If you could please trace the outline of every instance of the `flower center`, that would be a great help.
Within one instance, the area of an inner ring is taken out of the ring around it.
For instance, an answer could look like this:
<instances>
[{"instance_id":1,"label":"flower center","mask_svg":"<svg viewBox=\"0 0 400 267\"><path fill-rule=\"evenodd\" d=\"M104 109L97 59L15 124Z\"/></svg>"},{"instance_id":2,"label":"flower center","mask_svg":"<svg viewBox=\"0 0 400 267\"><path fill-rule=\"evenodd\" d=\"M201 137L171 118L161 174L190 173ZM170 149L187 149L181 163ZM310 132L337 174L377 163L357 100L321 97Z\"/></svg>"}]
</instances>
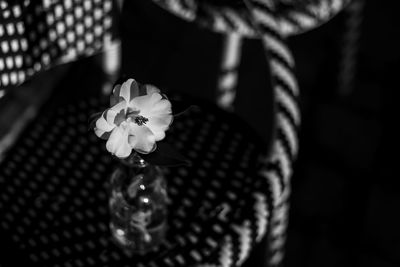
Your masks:
<instances>
[{"instance_id":1,"label":"flower center","mask_svg":"<svg viewBox=\"0 0 400 267\"><path fill-rule=\"evenodd\" d=\"M139 115L134 118L134 122L138 125L141 126L147 123L145 122L148 122L148 119L140 115Z\"/></svg>"}]
</instances>

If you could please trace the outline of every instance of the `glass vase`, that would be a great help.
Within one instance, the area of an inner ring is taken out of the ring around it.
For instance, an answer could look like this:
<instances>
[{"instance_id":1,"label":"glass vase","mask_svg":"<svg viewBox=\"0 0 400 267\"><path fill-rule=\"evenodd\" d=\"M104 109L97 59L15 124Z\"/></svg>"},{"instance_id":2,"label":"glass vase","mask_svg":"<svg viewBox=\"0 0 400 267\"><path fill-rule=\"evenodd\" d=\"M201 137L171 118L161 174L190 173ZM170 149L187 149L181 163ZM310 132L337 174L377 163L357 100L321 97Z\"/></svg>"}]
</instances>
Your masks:
<instances>
[{"instance_id":1,"label":"glass vase","mask_svg":"<svg viewBox=\"0 0 400 267\"><path fill-rule=\"evenodd\" d=\"M125 252L143 255L152 250L156 249L165 237L167 216L167 194L165 177L159 167L148 163L140 157L137 153L133 153L130 157L121 161L119 165L113 172L110 178L110 193L109 206L111 218L110 227L113 239L118 246L122 247Z\"/></svg>"}]
</instances>

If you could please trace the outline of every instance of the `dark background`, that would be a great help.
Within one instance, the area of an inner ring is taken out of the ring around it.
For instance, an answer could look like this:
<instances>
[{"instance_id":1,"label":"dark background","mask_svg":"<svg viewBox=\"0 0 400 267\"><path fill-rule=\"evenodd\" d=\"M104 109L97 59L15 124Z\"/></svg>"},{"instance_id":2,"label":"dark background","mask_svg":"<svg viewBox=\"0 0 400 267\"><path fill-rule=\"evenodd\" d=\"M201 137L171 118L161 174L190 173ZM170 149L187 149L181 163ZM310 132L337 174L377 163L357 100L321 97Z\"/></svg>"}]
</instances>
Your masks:
<instances>
[{"instance_id":1,"label":"dark background","mask_svg":"<svg viewBox=\"0 0 400 267\"><path fill-rule=\"evenodd\" d=\"M295 171L286 266L400 266L400 218L399 214L400 196L398 166L398 116L396 92L399 88L397 77L400 70L400 35L398 19L399 5L397 1L365 1L354 88L348 95L341 95L337 86L338 56L346 17L342 14L327 24L316 30L290 40L297 61L298 75L303 95L302 100L303 122L300 144L301 149Z\"/></svg>"}]
</instances>

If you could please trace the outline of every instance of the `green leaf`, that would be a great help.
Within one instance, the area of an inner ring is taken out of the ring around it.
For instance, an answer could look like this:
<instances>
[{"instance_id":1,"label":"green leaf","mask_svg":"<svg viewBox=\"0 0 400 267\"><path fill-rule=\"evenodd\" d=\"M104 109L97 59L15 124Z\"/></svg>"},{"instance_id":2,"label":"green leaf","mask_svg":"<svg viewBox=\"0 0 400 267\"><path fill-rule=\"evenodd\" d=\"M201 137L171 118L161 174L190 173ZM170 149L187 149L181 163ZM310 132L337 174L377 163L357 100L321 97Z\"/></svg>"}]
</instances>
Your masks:
<instances>
[{"instance_id":1,"label":"green leaf","mask_svg":"<svg viewBox=\"0 0 400 267\"><path fill-rule=\"evenodd\" d=\"M173 147L169 144L164 142L158 142L157 144L157 148L154 152L147 154L140 154L141 157L146 161L152 164L160 166L166 166L168 167L186 165L190 165L190 161L188 160L183 156Z\"/></svg>"}]
</instances>

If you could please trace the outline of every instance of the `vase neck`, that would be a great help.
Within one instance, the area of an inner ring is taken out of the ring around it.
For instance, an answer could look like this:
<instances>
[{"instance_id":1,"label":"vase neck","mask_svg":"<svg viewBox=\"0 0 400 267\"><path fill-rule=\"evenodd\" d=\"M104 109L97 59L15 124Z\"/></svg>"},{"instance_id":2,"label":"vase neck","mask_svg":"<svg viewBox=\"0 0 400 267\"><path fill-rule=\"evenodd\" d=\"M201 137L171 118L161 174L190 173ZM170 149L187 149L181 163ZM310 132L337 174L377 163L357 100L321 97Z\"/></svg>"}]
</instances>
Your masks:
<instances>
[{"instance_id":1,"label":"vase neck","mask_svg":"<svg viewBox=\"0 0 400 267\"><path fill-rule=\"evenodd\" d=\"M122 160L123 164L124 164L130 167L140 168L144 168L148 166L148 164L137 152L133 152L128 158Z\"/></svg>"}]
</instances>

